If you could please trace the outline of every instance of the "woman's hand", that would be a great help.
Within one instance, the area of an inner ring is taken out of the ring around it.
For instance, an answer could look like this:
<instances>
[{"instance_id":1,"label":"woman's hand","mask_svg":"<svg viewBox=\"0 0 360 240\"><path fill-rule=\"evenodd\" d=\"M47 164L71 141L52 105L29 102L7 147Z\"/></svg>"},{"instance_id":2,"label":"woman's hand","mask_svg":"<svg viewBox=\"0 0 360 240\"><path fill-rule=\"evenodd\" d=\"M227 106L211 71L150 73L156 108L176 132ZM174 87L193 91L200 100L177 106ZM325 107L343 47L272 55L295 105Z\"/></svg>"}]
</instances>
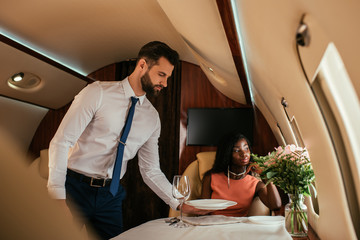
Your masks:
<instances>
[{"instance_id":1,"label":"woman's hand","mask_svg":"<svg viewBox=\"0 0 360 240\"><path fill-rule=\"evenodd\" d=\"M212 210L206 210L198 209L185 203L184 203L182 207L183 214L184 213L196 215L206 215L212 212Z\"/></svg>"},{"instance_id":2,"label":"woman's hand","mask_svg":"<svg viewBox=\"0 0 360 240\"><path fill-rule=\"evenodd\" d=\"M275 185L271 182L269 182L266 186L264 182L259 181L256 187L256 192L260 198L263 203L271 210L275 210L280 208L281 206L281 198L277 189Z\"/></svg>"}]
</instances>

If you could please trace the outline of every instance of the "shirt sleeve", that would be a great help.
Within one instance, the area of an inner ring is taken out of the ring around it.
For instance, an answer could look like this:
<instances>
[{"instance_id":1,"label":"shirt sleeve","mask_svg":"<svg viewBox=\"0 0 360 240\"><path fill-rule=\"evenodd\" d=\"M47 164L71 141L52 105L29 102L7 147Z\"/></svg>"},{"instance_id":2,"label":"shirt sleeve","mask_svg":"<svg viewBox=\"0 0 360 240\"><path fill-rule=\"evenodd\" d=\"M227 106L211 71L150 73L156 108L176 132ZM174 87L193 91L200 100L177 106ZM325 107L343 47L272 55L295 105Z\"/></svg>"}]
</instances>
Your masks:
<instances>
[{"instance_id":1,"label":"shirt sleeve","mask_svg":"<svg viewBox=\"0 0 360 240\"><path fill-rule=\"evenodd\" d=\"M152 135L147 141L139 150L138 155L140 172L145 183L167 204L173 209L176 209L180 203L172 195L172 186L160 168L158 148L158 139L160 135L161 128L159 116L158 119L156 129Z\"/></svg>"},{"instance_id":2,"label":"shirt sleeve","mask_svg":"<svg viewBox=\"0 0 360 240\"><path fill-rule=\"evenodd\" d=\"M49 194L54 198L59 199L66 199L65 184L67 169L69 149L74 145L95 114L99 106L102 99L102 93L100 85L96 82L85 87L75 98L63 119L49 146L49 176L47 185Z\"/></svg>"}]
</instances>

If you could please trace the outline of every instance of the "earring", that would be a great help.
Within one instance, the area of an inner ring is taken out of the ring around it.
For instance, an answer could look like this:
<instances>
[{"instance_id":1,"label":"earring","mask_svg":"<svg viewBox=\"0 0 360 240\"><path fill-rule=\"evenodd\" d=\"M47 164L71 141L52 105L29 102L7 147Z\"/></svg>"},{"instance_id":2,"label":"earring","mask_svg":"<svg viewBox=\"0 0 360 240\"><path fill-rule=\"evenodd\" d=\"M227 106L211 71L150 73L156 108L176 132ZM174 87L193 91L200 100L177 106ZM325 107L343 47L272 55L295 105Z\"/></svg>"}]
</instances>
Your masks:
<instances>
[{"instance_id":1,"label":"earring","mask_svg":"<svg viewBox=\"0 0 360 240\"><path fill-rule=\"evenodd\" d=\"M228 167L227 176L228 190L230 187L230 182L229 171L230 173L229 168L229 164Z\"/></svg>"}]
</instances>

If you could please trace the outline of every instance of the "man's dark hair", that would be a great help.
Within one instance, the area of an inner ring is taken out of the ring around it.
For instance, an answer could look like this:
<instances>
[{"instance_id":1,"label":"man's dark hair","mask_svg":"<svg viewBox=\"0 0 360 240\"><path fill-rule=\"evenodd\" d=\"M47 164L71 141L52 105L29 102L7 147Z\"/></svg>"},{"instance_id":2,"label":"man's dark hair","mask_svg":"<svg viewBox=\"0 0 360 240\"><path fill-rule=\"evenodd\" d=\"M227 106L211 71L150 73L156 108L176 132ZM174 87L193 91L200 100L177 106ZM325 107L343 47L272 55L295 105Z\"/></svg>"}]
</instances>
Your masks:
<instances>
[{"instance_id":1,"label":"man's dark hair","mask_svg":"<svg viewBox=\"0 0 360 240\"><path fill-rule=\"evenodd\" d=\"M162 42L158 41L153 41L144 45L140 50L138 54L138 60L143 57L147 61L150 67L157 63L160 57L165 57L174 67L179 61L179 56L177 52L169 47L168 45Z\"/></svg>"}]
</instances>

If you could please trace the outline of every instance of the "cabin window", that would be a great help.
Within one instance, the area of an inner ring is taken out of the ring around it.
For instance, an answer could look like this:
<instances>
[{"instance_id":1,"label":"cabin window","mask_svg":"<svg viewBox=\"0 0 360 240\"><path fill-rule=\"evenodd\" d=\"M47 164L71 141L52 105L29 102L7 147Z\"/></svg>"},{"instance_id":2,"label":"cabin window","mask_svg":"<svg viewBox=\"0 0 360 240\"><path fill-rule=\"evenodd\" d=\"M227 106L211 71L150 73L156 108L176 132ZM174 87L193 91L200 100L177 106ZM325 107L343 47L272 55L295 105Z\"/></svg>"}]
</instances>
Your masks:
<instances>
[{"instance_id":1,"label":"cabin window","mask_svg":"<svg viewBox=\"0 0 360 240\"><path fill-rule=\"evenodd\" d=\"M340 171L343 179L344 187L352 219L355 225L360 216L359 206L360 186L359 176L360 168L360 106L358 97L353 87L341 58L334 44L330 43L327 48L318 68L316 76L311 86L314 95L316 99L324 120L327 126L329 135L332 141L333 147L337 157Z\"/></svg>"}]
</instances>

